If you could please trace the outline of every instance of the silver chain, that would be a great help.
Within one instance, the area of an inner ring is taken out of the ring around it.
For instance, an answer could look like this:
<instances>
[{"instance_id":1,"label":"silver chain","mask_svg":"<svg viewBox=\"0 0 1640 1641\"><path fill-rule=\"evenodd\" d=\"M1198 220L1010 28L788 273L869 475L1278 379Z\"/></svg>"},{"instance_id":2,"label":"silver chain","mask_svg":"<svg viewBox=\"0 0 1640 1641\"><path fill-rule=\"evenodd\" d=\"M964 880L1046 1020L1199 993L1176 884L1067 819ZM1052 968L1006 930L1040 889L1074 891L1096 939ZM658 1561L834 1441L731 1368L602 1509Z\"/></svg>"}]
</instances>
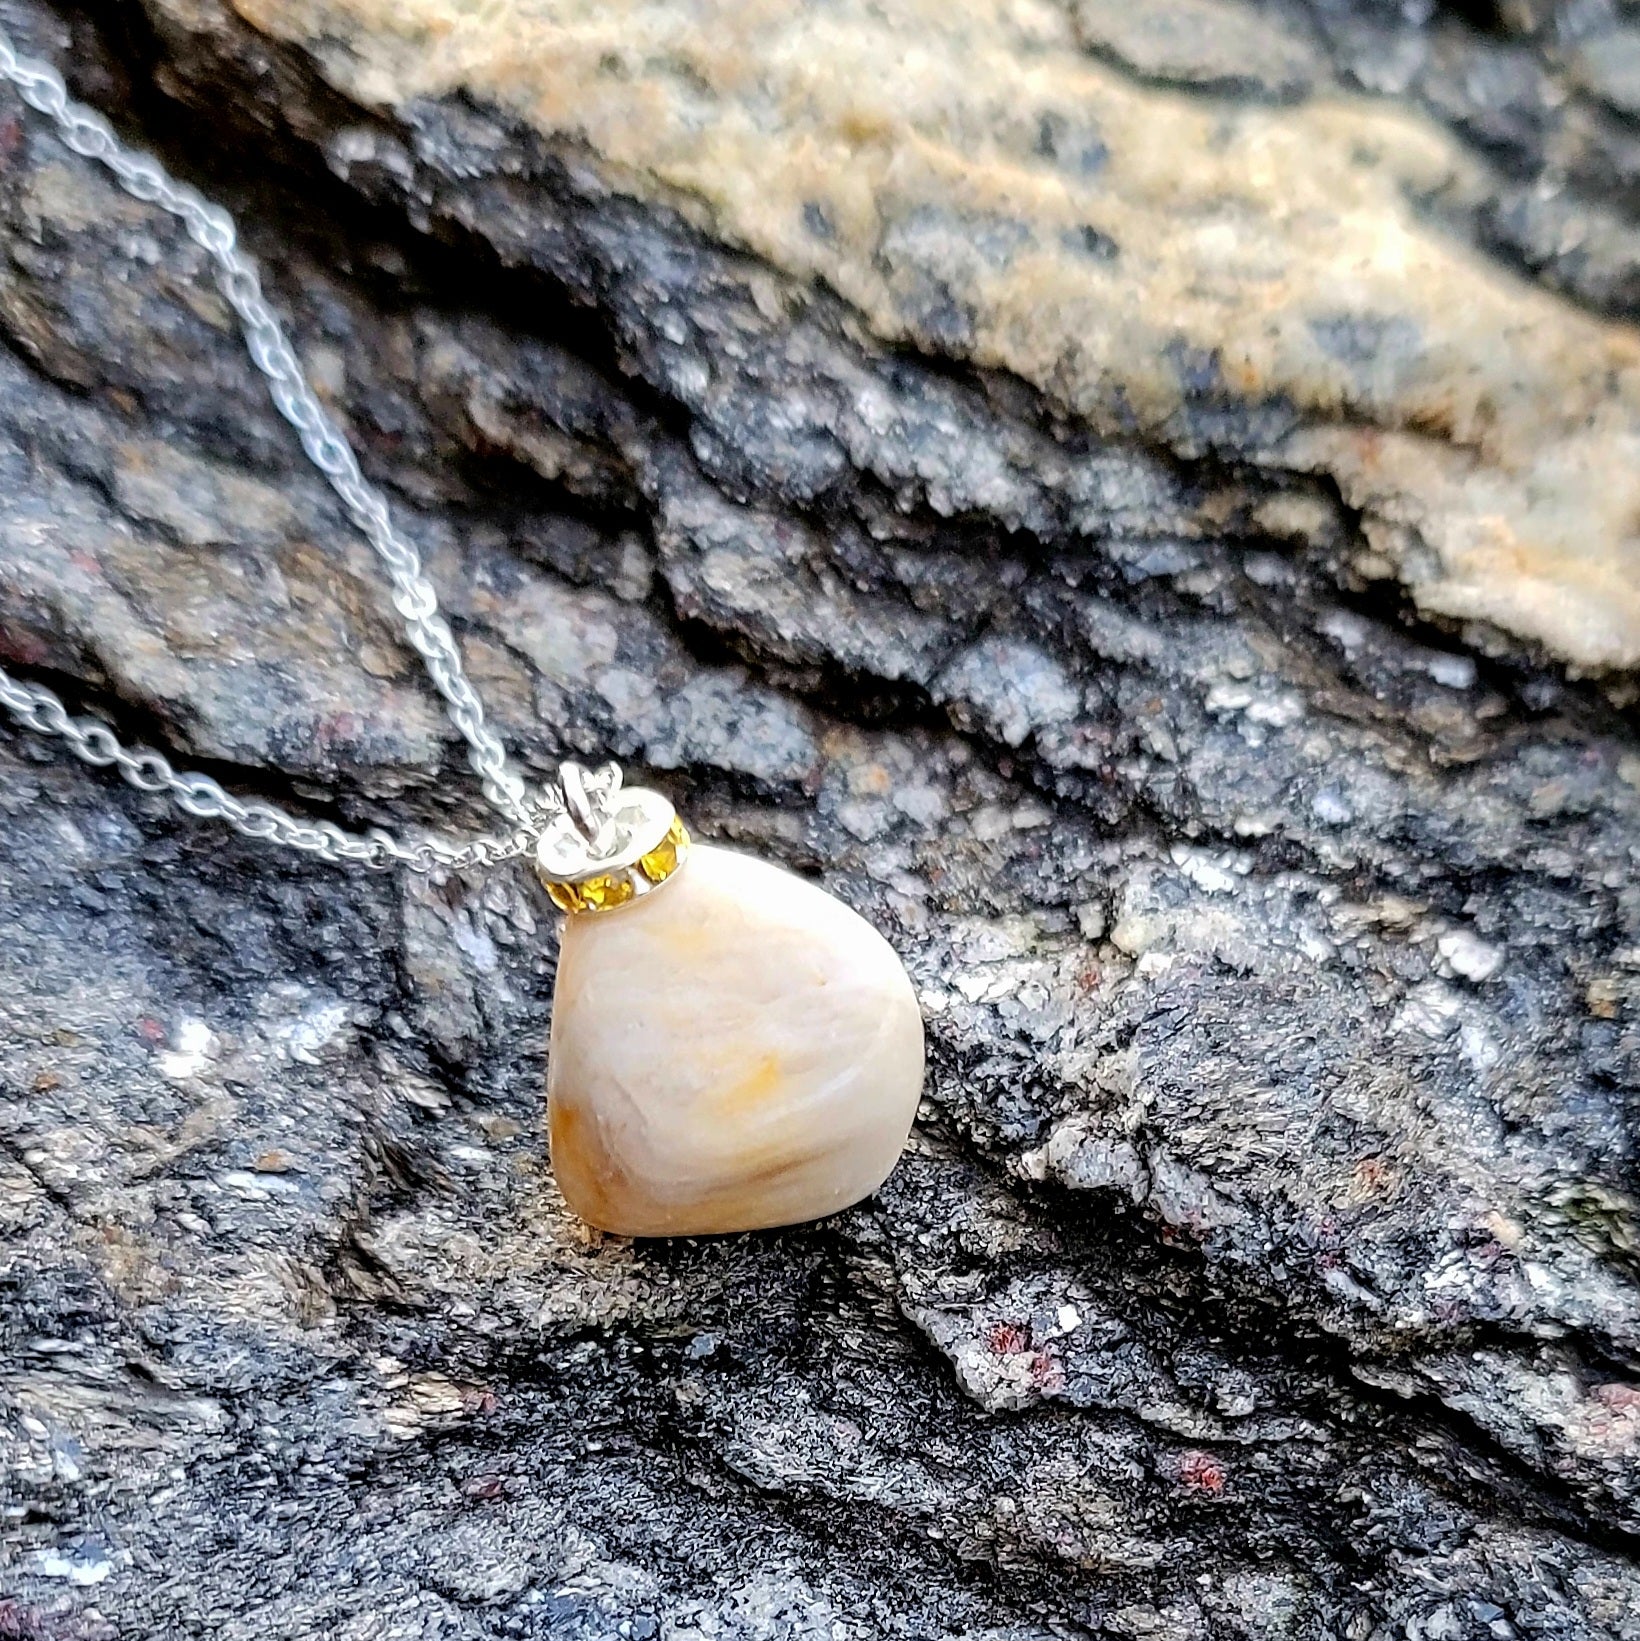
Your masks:
<instances>
[{"instance_id":1,"label":"silver chain","mask_svg":"<svg viewBox=\"0 0 1640 1641\"><path fill-rule=\"evenodd\" d=\"M403 619L409 643L420 653L454 724L470 745L470 761L488 801L515 824L515 832L458 846L430 840L404 846L379 828L359 837L324 822L303 822L264 802L238 799L202 773L178 773L155 751L127 751L99 721L70 716L57 696L40 686L16 681L0 669L0 704L28 728L64 739L76 755L93 766L116 766L127 781L145 791L165 792L190 815L222 819L241 833L342 862L382 867L397 863L419 871L487 864L527 853L546 813L560 806L556 792L533 802L486 719L416 550L394 528L385 497L364 478L352 446L312 392L276 315L264 298L255 266L238 247L235 224L227 212L169 176L151 155L126 149L102 115L71 100L57 71L41 61L19 57L0 29L0 79L11 82L26 103L51 118L68 148L105 166L127 193L180 219L188 234L214 260L218 286L241 322L250 357L269 382L272 400L388 570L394 605Z\"/></svg>"},{"instance_id":2,"label":"silver chain","mask_svg":"<svg viewBox=\"0 0 1640 1641\"><path fill-rule=\"evenodd\" d=\"M380 828L361 836L351 834L327 821L303 821L268 803L238 798L202 772L176 772L162 755L149 749L130 750L122 745L107 727L94 719L73 717L50 689L13 679L0 669L0 703L25 727L64 740L78 758L95 767L115 767L131 785L145 792L165 793L182 811L199 818L220 819L244 835L313 854L337 864L356 864L379 869L398 864L419 872L489 865L530 853L539 829L533 823L508 836L480 838L459 846L431 837L407 845Z\"/></svg>"}]
</instances>

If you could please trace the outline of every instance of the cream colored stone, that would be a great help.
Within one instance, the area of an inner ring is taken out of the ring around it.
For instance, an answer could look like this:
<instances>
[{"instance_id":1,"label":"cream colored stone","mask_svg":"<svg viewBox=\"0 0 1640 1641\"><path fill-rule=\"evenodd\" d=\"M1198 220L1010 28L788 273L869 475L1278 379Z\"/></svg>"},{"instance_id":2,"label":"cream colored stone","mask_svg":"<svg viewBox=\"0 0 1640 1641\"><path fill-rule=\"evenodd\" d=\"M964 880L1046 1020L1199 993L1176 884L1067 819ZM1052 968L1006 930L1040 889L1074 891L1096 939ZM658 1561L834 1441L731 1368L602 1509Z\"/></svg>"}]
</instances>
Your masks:
<instances>
[{"instance_id":1,"label":"cream colored stone","mask_svg":"<svg viewBox=\"0 0 1640 1641\"><path fill-rule=\"evenodd\" d=\"M905 1143L920 1097L924 1064L923 1024L909 976L886 940L842 902L781 868L734 852L698 845L673 880L650 896L611 913L571 916L563 934L549 1051L549 1102L552 1157L559 1186L570 1207L596 1227L628 1235L673 1235L731 1231L802 1222L840 1210L873 1192L890 1173Z\"/></svg>"}]
</instances>

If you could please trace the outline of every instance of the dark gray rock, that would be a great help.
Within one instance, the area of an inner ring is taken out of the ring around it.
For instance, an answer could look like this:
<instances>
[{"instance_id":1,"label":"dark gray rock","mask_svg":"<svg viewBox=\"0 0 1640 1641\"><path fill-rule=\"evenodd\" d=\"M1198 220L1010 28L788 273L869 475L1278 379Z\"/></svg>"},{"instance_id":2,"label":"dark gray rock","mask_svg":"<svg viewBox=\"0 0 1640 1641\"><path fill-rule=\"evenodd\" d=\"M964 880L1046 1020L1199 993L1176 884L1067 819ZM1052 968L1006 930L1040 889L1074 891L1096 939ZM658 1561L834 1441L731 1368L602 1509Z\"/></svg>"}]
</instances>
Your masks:
<instances>
[{"instance_id":1,"label":"dark gray rock","mask_svg":"<svg viewBox=\"0 0 1640 1641\"><path fill-rule=\"evenodd\" d=\"M487 704L528 768L605 750L678 795L697 827L815 873L881 924L913 968L930 1024L932 1075L914 1149L876 1200L819 1227L711 1241L632 1245L582 1232L551 1190L539 1113L554 944L550 911L521 871L445 883L337 873L187 821L20 733L0 736L0 1637L1049 1637L1640 1638L1640 750L1632 677L1580 682L1496 634L1421 620L1392 581L1360 579L1358 523L1327 482L1262 465L1271 408L1218 384L1167 436L1095 434L1016 381L925 352L884 349L842 304L605 187L591 168L492 111L452 99L399 119L345 105L308 60L208 5L66 11L0 0L4 26L239 214L311 370L429 560ZM0 658L235 785L356 824L483 825L458 747L403 647L372 562L272 411L194 249L0 97ZM1344 55L1373 90L1447 107L1457 127L1519 161L1580 141L1591 98L1621 118L1621 57L1592 79L1550 17L1506 38L1369 5L1253 10L1217 37L1133 36L1111 59L1214 95L1294 98ZM1366 370L1397 339L1343 308L1321 345ZM1560 208L1633 227L1610 171ZM1268 29L1290 42L1261 83L1247 54ZM1532 89L1583 72L1571 103Z\"/></svg>"}]
</instances>

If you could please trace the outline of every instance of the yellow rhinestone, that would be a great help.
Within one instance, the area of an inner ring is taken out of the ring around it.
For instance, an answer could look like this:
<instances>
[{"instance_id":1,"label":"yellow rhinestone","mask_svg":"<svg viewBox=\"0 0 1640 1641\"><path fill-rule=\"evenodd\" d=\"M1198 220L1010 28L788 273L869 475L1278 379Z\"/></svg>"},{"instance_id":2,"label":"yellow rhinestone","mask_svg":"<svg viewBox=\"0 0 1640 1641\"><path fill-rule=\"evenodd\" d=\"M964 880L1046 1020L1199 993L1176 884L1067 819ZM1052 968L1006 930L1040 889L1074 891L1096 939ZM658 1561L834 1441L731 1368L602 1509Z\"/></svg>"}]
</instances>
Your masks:
<instances>
[{"instance_id":1,"label":"yellow rhinestone","mask_svg":"<svg viewBox=\"0 0 1640 1641\"><path fill-rule=\"evenodd\" d=\"M680 819L674 817L668 832L662 841L638 860L637 867L651 883L660 884L676 870L689 844L688 834Z\"/></svg>"},{"instance_id":2,"label":"yellow rhinestone","mask_svg":"<svg viewBox=\"0 0 1640 1641\"><path fill-rule=\"evenodd\" d=\"M585 908L593 911L610 909L632 900L635 891L632 881L626 872L622 871L590 879L577 886Z\"/></svg>"},{"instance_id":3,"label":"yellow rhinestone","mask_svg":"<svg viewBox=\"0 0 1640 1641\"><path fill-rule=\"evenodd\" d=\"M577 885L551 881L544 881L544 886L549 897L557 908L566 913L574 913L586 909Z\"/></svg>"}]
</instances>

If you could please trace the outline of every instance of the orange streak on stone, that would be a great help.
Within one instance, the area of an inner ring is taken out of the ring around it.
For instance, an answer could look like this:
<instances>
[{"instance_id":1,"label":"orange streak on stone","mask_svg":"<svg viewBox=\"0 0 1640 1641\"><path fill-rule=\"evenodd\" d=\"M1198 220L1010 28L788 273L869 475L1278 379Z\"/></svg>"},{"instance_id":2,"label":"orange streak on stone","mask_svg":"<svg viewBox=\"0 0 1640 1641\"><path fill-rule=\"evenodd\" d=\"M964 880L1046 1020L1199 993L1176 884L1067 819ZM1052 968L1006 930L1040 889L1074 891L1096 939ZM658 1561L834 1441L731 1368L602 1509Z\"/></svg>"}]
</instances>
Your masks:
<instances>
[{"instance_id":1,"label":"orange streak on stone","mask_svg":"<svg viewBox=\"0 0 1640 1641\"><path fill-rule=\"evenodd\" d=\"M756 1108L780 1090L782 1081L782 1066L777 1054L768 1053L754 1063L740 1080L720 1092L714 1103L726 1114L738 1114Z\"/></svg>"},{"instance_id":2,"label":"orange streak on stone","mask_svg":"<svg viewBox=\"0 0 1640 1641\"><path fill-rule=\"evenodd\" d=\"M560 1191L573 1211L592 1225L613 1226L626 1217L628 1192L626 1177L598 1135L596 1121L590 1122L578 1108L561 1100L552 1103L549 1120L549 1147L554 1174Z\"/></svg>"}]
</instances>

